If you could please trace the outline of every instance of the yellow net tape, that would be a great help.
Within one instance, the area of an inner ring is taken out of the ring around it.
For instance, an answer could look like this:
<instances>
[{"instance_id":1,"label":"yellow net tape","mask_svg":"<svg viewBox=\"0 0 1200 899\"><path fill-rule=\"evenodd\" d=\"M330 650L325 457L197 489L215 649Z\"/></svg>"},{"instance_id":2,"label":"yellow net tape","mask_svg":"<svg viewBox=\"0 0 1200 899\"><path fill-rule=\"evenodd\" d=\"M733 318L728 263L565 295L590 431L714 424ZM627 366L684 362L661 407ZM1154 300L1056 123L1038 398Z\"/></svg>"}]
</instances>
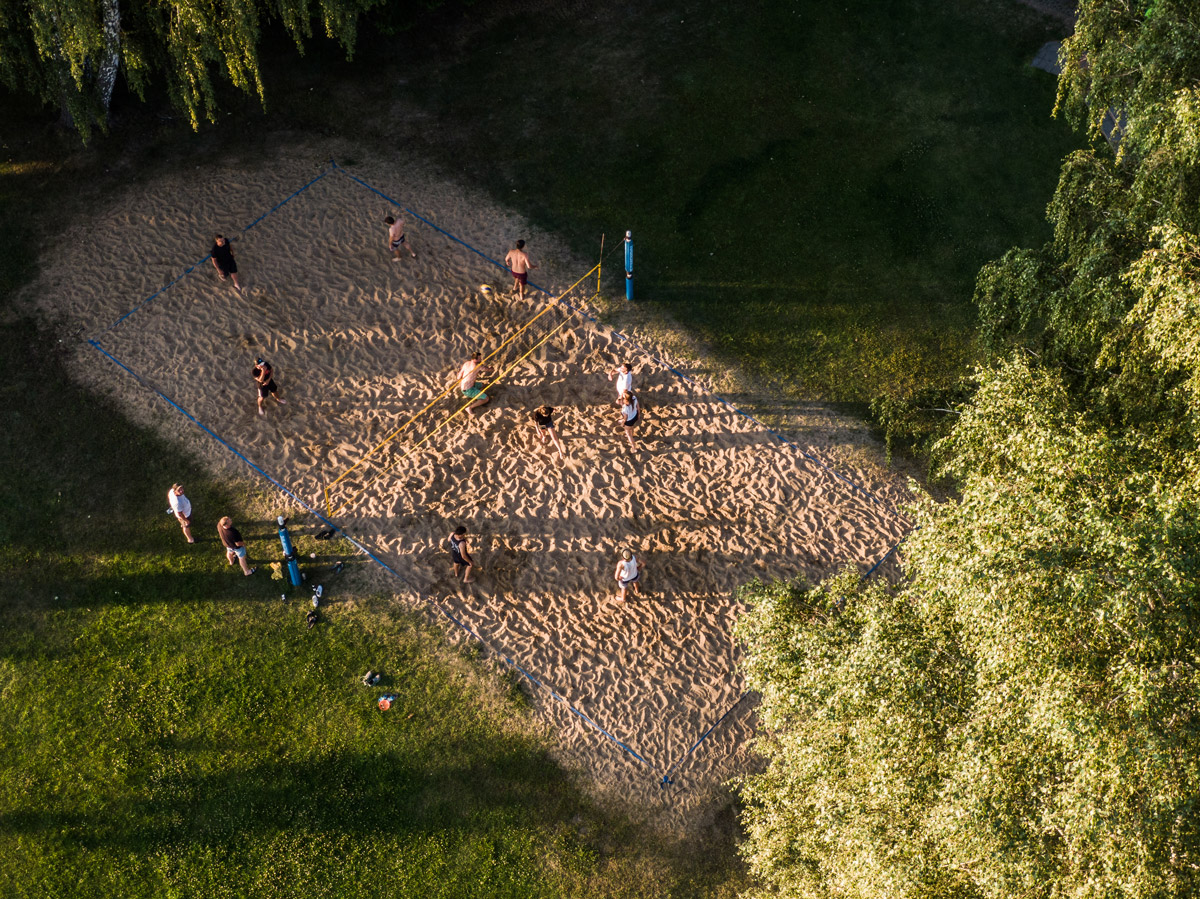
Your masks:
<instances>
[{"instance_id":1,"label":"yellow net tape","mask_svg":"<svg viewBox=\"0 0 1200 899\"><path fill-rule=\"evenodd\" d=\"M331 490L365 464L377 453L403 433L409 426L443 399L450 395L459 380L457 374L443 391L436 396L426 405L389 434L353 465L324 487L327 512L332 515L335 510L331 509ZM600 267L600 263L590 269L573 284L556 297L552 297L544 309L537 313L485 357L484 363L493 358L521 336L527 330L544 315L557 307L560 299L568 294ZM343 503L337 509L344 508L347 503Z\"/></svg>"},{"instance_id":2,"label":"yellow net tape","mask_svg":"<svg viewBox=\"0 0 1200 899\"><path fill-rule=\"evenodd\" d=\"M407 458L435 434L464 412L475 401L473 397L456 410L420 440L405 450L401 456L377 473L358 490L335 508L329 508L330 502L328 488L326 488L326 500L328 513L331 517L354 502L377 481ZM484 386L484 392L492 388L511 372L514 368L561 330L571 323L571 318L566 318L563 322L556 326L499 374ZM552 301L552 307L558 303L557 298Z\"/></svg>"}]
</instances>

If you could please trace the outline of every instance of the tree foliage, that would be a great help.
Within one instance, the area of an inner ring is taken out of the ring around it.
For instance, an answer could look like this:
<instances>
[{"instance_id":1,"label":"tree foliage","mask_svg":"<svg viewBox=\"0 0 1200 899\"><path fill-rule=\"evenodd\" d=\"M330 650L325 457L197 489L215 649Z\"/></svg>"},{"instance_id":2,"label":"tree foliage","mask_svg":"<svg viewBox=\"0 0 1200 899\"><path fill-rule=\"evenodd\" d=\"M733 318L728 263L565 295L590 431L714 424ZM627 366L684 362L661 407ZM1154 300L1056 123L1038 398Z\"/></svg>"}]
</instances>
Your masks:
<instances>
[{"instance_id":1,"label":"tree foliage","mask_svg":"<svg viewBox=\"0 0 1200 899\"><path fill-rule=\"evenodd\" d=\"M949 435L934 448L937 471L957 484L957 498L941 504L922 496L914 509L918 525L905 545L905 579L888 591L845 574L814 589L756 585L747 594L750 611L738 630L747 648L747 678L762 694L766 771L743 782L751 863L778 894L795 896L1182 897L1200 893L1200 373L1200 5L1184 0L1082 0L1076 35L1065 43L1058 107L1097 141L1066 159L1049 213L1055 232L1045 247L1014 250L982 269L977 284L982 340L992 351ZM1119 121L1116 149L1097 139L1106 117Z\"/></svg>"},{"instance_id":2,"label":"tree foliage","mask_svg":"<svg viewBox=\"0 0 1200 899\"><path fill-rule=\"evenodd\" d=\"M742 593L754 610L738 622L737 635L751 650L746 660L747 686L761 692L759 751L771 761L765 772L742 780L750 867L778 896L925 897L951 893L960 876L940 864L925 823L928 807L936 802L941 782L941 754L945 733L959 722L965 671L945 628L926 629L915 606L892 598L880 585L864 585L855 571L846 571L809 591L799 584L750 584Z\"/></svg>"},{"instance_id":3,"label":"tree foliage","mask_svg":"<svg viewBox=\"0 0 1200 899\"><path fill-rule=\"evenodd\" d=\"M214 3L209 0L174 0L170 3L150 3L145 0L0 0L0 80L11 89L30 92L46 102L60 105L86 139L95 128L106 124L112 85L118 70L134 93L143 98L148 85L161 78L174 105L185 114L193 127L216 118L216 80L223 79L245 92L264 98L258 51L264 25L277 21L303 53L303 42L312 36L314 23L352 55L359 15L382 0L237 0L231 3Z\"/></svg>"},{"instance_id":4,"label":"tree foliage","mask_svg":"<svg viewBox=\"0 0 1200 899\"><path fill-rule=\"evenodd\" d=\"M789 585L753 586L745 594L751 610L739 625L749 685L762 693L760 749L771 759L767 771L743 781L750 864L763 879L788 896L1139 897L1193 895L1200 886L1200 733L1199 620L1200 524L1195 467L1157 464L1156 448L1111 433L1077 408L1060 378L1020 356L982 374L980 391L938 453L962 489L957 501L918 503L918 525L905 547L907 578L895 592L846 572L810 591Z\"/></svg>"}]
</instances>

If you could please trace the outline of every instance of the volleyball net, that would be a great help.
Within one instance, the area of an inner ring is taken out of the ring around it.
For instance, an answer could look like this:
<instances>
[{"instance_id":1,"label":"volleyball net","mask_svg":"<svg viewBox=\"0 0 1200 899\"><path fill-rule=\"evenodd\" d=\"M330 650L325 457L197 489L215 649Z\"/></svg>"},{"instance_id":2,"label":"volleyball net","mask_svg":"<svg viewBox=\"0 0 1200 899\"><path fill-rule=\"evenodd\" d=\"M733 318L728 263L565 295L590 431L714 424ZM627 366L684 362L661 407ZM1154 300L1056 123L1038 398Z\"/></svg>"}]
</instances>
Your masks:
<instances>
[{"instance_id":1,"label":"volleyball net","mask_svg":"<svg viewBox=\"0 0 1200 899\"><path fill-rule=\"evenodd\" d=\"M367 497L385 491L392 480L385 480L421 449L435 446L438 436L461 422L476 398L465 395L460 386L460 375L457 369L424 405L407 414L356 462L324 486L325 510L330 517L354 508ZM601 263L596 264L567 289L549 298L541 309L514 329L499 344L484 353L482 374L474 385L487 394L512 377L522 364L558 336L578 325L581 320L574 306L596 299L598 294Z\"/></svg>"}]
</instances>

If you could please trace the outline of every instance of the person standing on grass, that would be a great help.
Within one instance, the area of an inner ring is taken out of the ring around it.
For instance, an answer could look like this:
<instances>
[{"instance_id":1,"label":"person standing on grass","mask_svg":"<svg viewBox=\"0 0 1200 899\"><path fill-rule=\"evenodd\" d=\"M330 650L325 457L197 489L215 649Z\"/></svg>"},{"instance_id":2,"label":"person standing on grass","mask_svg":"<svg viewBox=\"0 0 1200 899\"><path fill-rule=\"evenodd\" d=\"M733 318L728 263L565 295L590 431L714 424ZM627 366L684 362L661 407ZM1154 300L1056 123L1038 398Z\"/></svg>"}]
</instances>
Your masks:
<instances>
[{"instance_id":1,"label":"person standing on grass","mask_svg":"<svg viewBox=\"0 0 1200 899\"><path fill-rule=\"evenodd\" d=\"M636 396L631 392L627 390L622 394L620 416L625 436L629 443L632 452L637 452L637 446L634 439L634 430L640 419L640 405Z\"/></svg>"},{"instance_id":2,"label":"person standing on grass","mask_svg":"<svg viewBox=\"0 0 1200 899\"><path fill-rule=\"evenodd\" d=\"M548 405L542 405L533 412L533 421L542 443L553 442L559 461L563 460L565 451L555 428L553 417L555 410Z\"/></svg>"},{"instance_id":3,"label":"person standing on grass","mask_svg":"<svg viewBox=\"0 0 1200 899\"><path fill-rule=\"evenodd\" d=\"M270 363L261 357L257 357L253 371L253 375L258 391L257 407L259 416L265 416L265 401L268 396L272 396L278 403L285 404L273 379L273 368Z\"/></svg>"},{"instance_id":4,"label":"person standing on grass","mask_svg":"<svg viewBox=\"0 0 1200 899\"><path fill-rule=\"evenodd\" d=\"M482 389L476 386L476 380L487 375L489 371L482 363L482 353L477 351L461 366L459 374L460 387L462 394L473 401L466 408L469 415L475 415L473 410L487 403L490 398Z\"/></svg>"},{"instance_id":5,"label":"person standing on grass","mask_svg":"<svg viewBox=\"0 0 1200 899\"><path fill-rule=\"evenodd\" d=\"M617 563L614 577L618 585L619 594L618 601L625 602L628 588L632 587L635 594L640 595L640 574L644 567L630 549L626 548L621 551L620 558Z\"/></svg>"},{"instance_id":6,"label":"person standing on grass","mask_svg":"<svg viewBox=\"0 0 1200 899\"><path fill-rule=\"evenodd\" d=\"M239 564L245 576L251 576L257 569L249 565L247 549L241 534L234 526L232 517L226 516L219 520L217 531L222 544L226 551L228 565Z\"/></svg>"},{"instance_id":7,"label":"person standing on grass","mask_svg":"<svg viewBox=\"0 0 1200 899\"><path fill-rule=\"evenodd\" d=\"M403 219L397 219L389 214L384 220L388 228L388 245L393 255L392 262L401 260L400 250L401 246L405 247L413 258L417 258L415 252L406 242Z\"/></svg>"},{"instance_id":8,"label":"person standing on grass","mask_svg":"<svg viewBox=\"0 0 1200 899\"><path fill-rule=\"evenodd\" d=\"M448 546L453 564L456 579L461 577L465 585L475 582L470 573L475 565L470 552L469 544L466 536L467 530L464 526L458 526L448 540Z\"/></svg>"},{"instance_id":9,"label":"person standing on grass","mask_svg":"<svg viewBox=\"0 0 1200 899\"><path fill-rule=\"evenodd\" d=\"M242 290L238 278L238 270L231 244L227 238L218 233L214 239L214 244L211 250L211 256L214 267L218 273L220 280L224 281L227 277L232 279L232 284L240 294Z\"/></svg>"},{"instance_id":10,"label":"person standing on grass","mask_svg":"<svg viewBox=\"0 0 1200 899\"><path fill-rule=\"evenodd\" d=\"M192 516L192 507L190 501L185 495L183 486L177 483L168 490L169 507L179 523L183 533L188 543L192 545L196 542L191 532Z\"/></svg>"},{"instance_id":11,"label":"person standing on grass","mask_svg":"<svg viewBox=\"0 0 1200 899\"><path fill-rule=\"evenodd\" d=\"M622 362L613 370L608 373L608 378L611 382L616 377L616 396L618 404L621 404L623 397L626 392L633 393L633 377L631 367L627 362Z\"/></svg>"},{"instance_id":12,"label":"person standing on grass","mask_svg":"<svg viewBox=\"0 0 1200 899\"><path fill-rule=\"evenodd\" d=\"M514 280L513 292L517 295L519 299L524 300L528 274L531 269L538 267L530 261L528 255L524 252L525 240L517 240L515 249L509 251L505 258L505 263L508 267Z\"/></svg>"}]
</instances>

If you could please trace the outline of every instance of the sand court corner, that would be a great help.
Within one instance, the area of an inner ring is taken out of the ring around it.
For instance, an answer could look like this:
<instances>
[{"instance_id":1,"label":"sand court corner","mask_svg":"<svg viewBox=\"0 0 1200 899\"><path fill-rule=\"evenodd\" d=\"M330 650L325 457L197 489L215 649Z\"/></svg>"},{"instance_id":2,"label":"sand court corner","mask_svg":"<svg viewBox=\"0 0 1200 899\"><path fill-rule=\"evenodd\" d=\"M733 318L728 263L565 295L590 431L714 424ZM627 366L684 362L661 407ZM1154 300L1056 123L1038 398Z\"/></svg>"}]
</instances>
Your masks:
<instances>
[{"instance_id":1,"label":"sand court corner","mask_svg":"<svg viewBox=\"0 0 1200 899\"><path fill-rule=\"evenodd\" d=\"M314 510L333 510L333 521L403 578L403 587L551 693L568 714L553 713L573 754L619 772L614 780L657 786L662 778L728 776L698 740L719 723L723 758L737 757L750 733L731 629L739 610L735 589L753 578L806 576L813 581L848 563L868 571L903 537L909 524L895 510L901 488L873 483L869 492L769 431L621 336L562 305L547 311L546 296L535 291L523 302L506 297L508 275L491 262L528 229L510 215L434 179L352 173L332 167L315 177L298 166L281 165L242 176L236 210L219 204L201 184L172 183L172 215L162 219L154 194L117 201L88 258L68 241L47 271L48 284L71 268L80 289L67 296L45 293L44 306L76 323L132 374L120 391L156 390ZM454 373L469 353L499 348L506 369L475 416L465 415ZM619 361L631 362L644 407L636 455L626 447L608 374ZM244 291L239 295L199 256L216 226L237 216L251 225L232 234ZM586 268L542 234L528 248L541 265L534 279L552 292L568 287ZM454 578L445 540L457 524L467 526L480 569L477 583L465 587ZM624 546L645 562L644 594L617 603L612 568ZM271 360L286 405L269 404L257 415L251 369L259 356ZM567 458L561 464L540 440L530 416L542 404L553 406ZM418 255L391 260L383 216L405 210L407 242ZM155 264L132 272L110 265L130 239L150 248Z\"/></svg>"}]
</instances>

